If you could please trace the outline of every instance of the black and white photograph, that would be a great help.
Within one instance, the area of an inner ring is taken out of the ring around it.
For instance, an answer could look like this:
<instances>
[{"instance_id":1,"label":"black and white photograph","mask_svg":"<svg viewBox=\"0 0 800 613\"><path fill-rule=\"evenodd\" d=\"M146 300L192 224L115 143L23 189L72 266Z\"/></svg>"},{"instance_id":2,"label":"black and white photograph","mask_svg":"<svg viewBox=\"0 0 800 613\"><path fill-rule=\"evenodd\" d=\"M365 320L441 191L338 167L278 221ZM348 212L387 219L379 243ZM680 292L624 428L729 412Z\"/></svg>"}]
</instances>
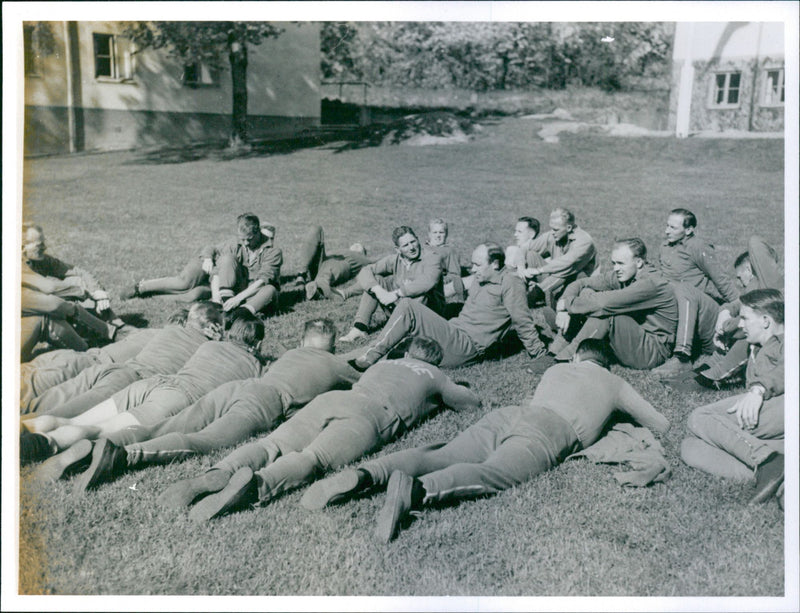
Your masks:
<instances>
[{"instance_id":1,"label":"black and white photograph","mask_svg":"<svg viewBox=\"0 0 800 613\"><path fill-rule=\"evenodd\" d=\"M2 610L661 611L797 611L800 607L798 504L798 28L800 3L710 2L62 2L3 3L3 247Z\"/></svg>"}]
</instances>

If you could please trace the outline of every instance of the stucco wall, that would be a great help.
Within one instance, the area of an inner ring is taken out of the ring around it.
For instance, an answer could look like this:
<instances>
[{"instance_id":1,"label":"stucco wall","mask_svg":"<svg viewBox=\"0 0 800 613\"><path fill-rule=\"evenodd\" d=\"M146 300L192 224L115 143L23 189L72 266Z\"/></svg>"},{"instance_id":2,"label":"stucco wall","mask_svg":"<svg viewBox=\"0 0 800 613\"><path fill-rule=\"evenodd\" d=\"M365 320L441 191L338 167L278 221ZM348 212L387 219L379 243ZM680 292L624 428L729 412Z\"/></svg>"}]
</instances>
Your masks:
<instances>
[{"instance_id":1,"label":"stucco wall","mask_svg":"<svg viewBox=\"0 0 800 613\"><path fill-rule=\"evenodd\" d=\"M77 35L77 55L72 75L77 77L72 102L77 107L75 127L82 135L82 148L87 150L128 148L145 145L182 143L224 138L230 133L231 93L230 70L222 70L215 85L192 88L182 84L183 66L162 51L147 50L134 54L134 72L128 80L95 77L93 33L120 34L126 24L118 22L76 22L74 31ZM320 68L318 25L281 23L285 31L281 36L248 47L248 119L252 137L287 136L319 122L320 110L319 84ZM41 60L41 75L25 77L25 154L64 152L69 150L66 44L67 36L65 22L51 22L56 51Z\"/></svg>"}]
</instances>

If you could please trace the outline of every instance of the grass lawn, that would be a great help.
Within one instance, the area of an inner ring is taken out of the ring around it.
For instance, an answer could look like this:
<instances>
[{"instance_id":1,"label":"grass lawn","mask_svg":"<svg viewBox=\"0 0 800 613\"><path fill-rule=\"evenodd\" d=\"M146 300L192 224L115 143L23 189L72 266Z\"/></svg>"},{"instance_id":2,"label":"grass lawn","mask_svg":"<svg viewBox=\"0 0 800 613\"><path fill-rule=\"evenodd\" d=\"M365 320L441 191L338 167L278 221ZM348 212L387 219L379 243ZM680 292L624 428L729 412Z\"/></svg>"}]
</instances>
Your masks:
<instances>
[{"instance_id":1,"label":"grass lawn","mask_svg":"<svg viewBox=\"0 0 800 613\"><path fill-rule=\"evenodd\" d=\"M678 456L688 414L695 407L726 396L723 392L679 393L664 388L651 374L613 367L672 421L662 441L674 469L670 481L645 489L622 489L612 477L612 467L573 460L515 490L446 508L428 510L388 547L373 540L374 520L384 495L357 500L312 514L298 505L302 490L266 506L200 525L155 506L155 498L171 483L204 470L228 452L139 471L75 500L70 481L61 481L45 492L31 492L23 469L20 514L21 594L468 595L521 596L781 596L784 591L783 514L775 503L749 507L750 488L702 474L683 465ZM539 125L530 120L510 119L486 125L472 143L446 146L343 149L331 144L233 159L203 158L188 161L129 152L29 160L25 166L24 219L44 224L51 253L92 270L114 295L137 279L176 273L201 245L233 235L235 215L250 210L278 226L277 243L284 251L284 273L296 271L299 241L310 224L324 224L330 254L360 240L373 255L389 251L391 228L408 223L423 235L429 218L444 216L466 263L473 245L488 239L508 245L517 216L534 214L546 226L550 208L567 205L595 239L605 268L614 237L641 236L656 258L668 210L681 205L697 213L700 233L715 243L720 260L729 265L756 231L783 253L783 141L564 136L555 146L535 138ZM494 407L517 403L534 390L539 378L527 372L528 357L518 354L452 371L454 378L470 381L486 404L482 410L438 413L384 451L448 439ZM270 343L296 344L302 321L311 316L331 316L344 333L356 311L357 299L337 308L330 302L298 303L298 294L286 293L281 314L266 322ZM176 304L169 298L115 302L122 317L160 327Z\"/></svg>"}]
</instances>

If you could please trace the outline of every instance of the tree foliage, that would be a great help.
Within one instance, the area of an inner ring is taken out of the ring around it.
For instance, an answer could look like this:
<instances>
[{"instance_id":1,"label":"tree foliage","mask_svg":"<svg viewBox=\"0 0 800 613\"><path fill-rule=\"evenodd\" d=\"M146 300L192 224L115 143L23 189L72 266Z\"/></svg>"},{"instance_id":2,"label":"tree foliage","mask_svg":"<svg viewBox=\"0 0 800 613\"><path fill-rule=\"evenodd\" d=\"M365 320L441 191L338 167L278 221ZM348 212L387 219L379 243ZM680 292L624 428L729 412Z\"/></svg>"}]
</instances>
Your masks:
<instances>
[{"instance_id":1,"label":"tree foliage","mask_svg":"<svg viewBox=\"0 0 800 613\"><path fill-rule=\"evenodd\" d=\"M279 36L284 30L272 24L264 22L158 21L154 22L134 22L126 28L125 33L141 49L163 49L185 65L202 62L212 69L223 70L227 62L231 72L233 102L232 111L232 144L247 141L247 79L248 45L258 45L267 39Z\"/></svg>"},{"instance_id":2,"label":"tree foliage","mask_svg":"<svg viewBox=\"0 0 800 613\"><path fill-rule=\"evenodd\" d=\"M669 23L497 23L384 22L352 23L329 22L322 25L323 79L364 80L374 84L439 88L455 87L479 90L508 89L530 87L562 88L571 83L598 86L609 90L626 88L634 78L645 76L657 77L665 74L672 32Z\"/></svg>"}]
</instances>

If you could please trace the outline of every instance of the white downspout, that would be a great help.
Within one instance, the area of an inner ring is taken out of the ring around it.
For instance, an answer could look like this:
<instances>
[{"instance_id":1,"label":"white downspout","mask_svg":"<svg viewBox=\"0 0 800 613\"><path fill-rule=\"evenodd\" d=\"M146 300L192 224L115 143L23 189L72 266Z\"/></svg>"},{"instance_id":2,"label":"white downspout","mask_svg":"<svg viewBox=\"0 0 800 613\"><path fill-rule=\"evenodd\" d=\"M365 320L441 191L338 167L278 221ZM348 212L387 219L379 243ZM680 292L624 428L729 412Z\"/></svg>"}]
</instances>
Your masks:
<instances>
[{"instance_id":1,"label":"white downspout","mask_svg":"<svg viewBox=\"0 0 800 613\"><path fill-rule=\"evenodd\" d=\"M679 138L684 138L689 136L691 102L693 90L694 78L694 67L692 61L692 43L693 39L694 23L690 22L688 25L688 29L684 47L685 54L683 64L681 68L678 89L678 100L676 116L676 136Z\"/></svg>"}]
</instances>

